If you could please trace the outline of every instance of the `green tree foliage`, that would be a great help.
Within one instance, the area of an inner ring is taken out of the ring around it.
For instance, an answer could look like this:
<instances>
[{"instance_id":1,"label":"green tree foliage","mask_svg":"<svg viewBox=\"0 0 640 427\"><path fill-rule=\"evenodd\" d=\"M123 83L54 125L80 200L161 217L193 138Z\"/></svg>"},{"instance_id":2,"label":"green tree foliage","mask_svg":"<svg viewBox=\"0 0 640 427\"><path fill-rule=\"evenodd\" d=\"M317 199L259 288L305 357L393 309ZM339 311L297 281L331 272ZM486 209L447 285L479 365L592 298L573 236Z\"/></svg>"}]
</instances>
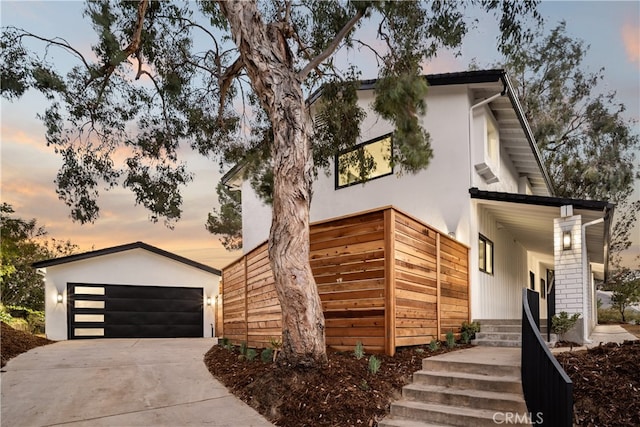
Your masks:
<instances>
[{"instance_id":1,"label":"green tree foliage","mask_svg":"<svg viewBox=\"0 0 640 427\"><path fill-rule=\"evenodd\" d=\"M36 219L25 220L12 216L15 212L11 205L4 203L0 206L1 255L2 263L0 271L1 300L4 305L22 306L34 310L44 310L44 287L42 278L31 265L34 262L71 254L76 250L77 246L68 241L60 241L53 239L46 240L47 233L44 228L38 225Z\"/></svg>"},{"instance_id":2,"label":"green tree foliage","mask_svg":"<svg viewBox=\"0 0 640 427\"><path fill-rule=\"evenodd\" d=\"M621 316L622 322L626 322L625 312L630 306L640 302L640 271L626 268L618 269L611 279L607 288L613 291L611 298L611 304L614 309L620 312ZM640 258L636 258L636 262L640 260Z\"/></svg>"},{"instance_id":3,"label":"green tree foliage","mask_svg":"<svg viewBox=\"0 0 640 427\"><path fill-rule=\"evenodd\" d=\"M468 29L466 10L474 6L497 17L500 30L499 47L506 52L528 38L521 21L538 17L535 2L478 0L466 2L397 2L301 0L193 2L129 2L100 0L87 3L86 13L99 39L87 56L61 38L47 39L20 28L5 28L0 39L1 94L9 99L19 98L29 87L40 91L52 102L41 116L47 128L47 141L64 159L57 177L58 196L69 205L73 219L88 223L99 217L98 189L123 185L134 192L137 202L149 210L153 221L161 219L170 226L182 215L180 189L192 179L184 163L179 160L180 147L186 145L206 156L217 156L224 162L237 162L250 155L247 171L257 185L271 188L273 216L269 245L270 260L283 313L283 361L296 365L313 365L325 360L324 321L317 291L308 261L308 227L313 173L327 164L326 155L355 146L363 114L356 105L353 87L343 84L360 76L361 71L355 63L340 69L333 60L338 49L358 55L368 51L378 63L380 83L376 90L375 110L395 126L394 148L390 158L399 171L414 172L427 166L432 154L427 133L418 126L418 116L424 113L424 82L418 77L424 64L442 47L457 48ZM304 98L321 87L334 88L322 93L317 113L328 118L315 127ZM46 56L56 47L75 57L77 65L64 74ZM47 47L45 56L28 50L25 40L42 40ZM328 125L335 111L343 111L344 126ZM366 40L358 39L357 32L366 25L375 32ZM125 156L122 165L115 162Z\"/></svg>"},{"instance_id":4,"label":"green tree foliage","mask_svg":"<svg viewBox=\"0 0 640 427\"><path fill-rule=\"evenodd\" d=\"M640 171L635 160L635 154L640 148L639 136L633 130L634 122L624 117L625 106L617 101L615 92L602 93L600 84L605 80L605 69L601 68L595 72L589 72L583 63L589 48L582 41L571 38L567 33L566 24L562 22L547 33L540 29L532 40L526 41L506 57L507 67L514 79L514 84L550 175L556 196L610 201L617 204L615 222L611 235L610 251L613 255L614 263L618 261L616 254L630 246L630 234L640 209L640 202L632 198L634 180L640 179Z\"/></svg>"},{"instance_id":5,"label":"green tree foliage","mask_svg":"<svg viewBox=\"0 0 640 427\"><path fill-rule=\"evenodd\" d=\"M206 227L210 233L222 236L221 241L224 247L228 250L236 250L242 248L242 227L241 204L241 193L238 191L232 191L220 182L216 189L220 206L219 210L215 209L208 216Z\"/></svg>"}]
</instances>

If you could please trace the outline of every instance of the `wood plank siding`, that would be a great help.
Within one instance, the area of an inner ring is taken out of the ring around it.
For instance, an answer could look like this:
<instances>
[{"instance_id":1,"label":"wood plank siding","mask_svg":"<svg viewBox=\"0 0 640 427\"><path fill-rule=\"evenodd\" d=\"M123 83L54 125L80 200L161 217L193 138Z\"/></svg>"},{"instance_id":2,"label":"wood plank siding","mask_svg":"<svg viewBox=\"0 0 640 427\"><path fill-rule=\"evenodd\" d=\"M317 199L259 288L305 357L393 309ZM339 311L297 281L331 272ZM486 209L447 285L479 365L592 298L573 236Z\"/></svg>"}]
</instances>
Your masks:
<instances>
[{"instance_id":1,"label":"wood plank siding","mask_svg":"<svg viewBox=\"0 0 640 427\"><path fill-rule=\"evenodd\" d=\"M415 219L391 207L375 210L311 224L310 233L310 261L322 303L326 324L326 341L329 346L343 350L352 349L359 340L367 351L394 354L396 347L428 343L432 339L439 336L442 340L448 330L458 331L462 322L469 319L468 248ZM250 347L267 347L271 338L281 339L281 313L267 256L267 244L262 244L223 270L223 335L236 344L247 342Z\"/></svg>"}]
</instances>

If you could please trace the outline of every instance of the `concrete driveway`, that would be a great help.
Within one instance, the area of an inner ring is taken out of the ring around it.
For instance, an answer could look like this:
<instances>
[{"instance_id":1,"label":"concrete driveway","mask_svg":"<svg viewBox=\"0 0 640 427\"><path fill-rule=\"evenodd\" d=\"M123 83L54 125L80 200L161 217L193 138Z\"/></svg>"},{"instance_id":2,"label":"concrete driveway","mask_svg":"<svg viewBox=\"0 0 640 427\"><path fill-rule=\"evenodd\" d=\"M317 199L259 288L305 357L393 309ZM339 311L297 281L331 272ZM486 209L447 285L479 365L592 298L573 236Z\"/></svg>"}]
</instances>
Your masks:
<instances>
[{"instance_id":1,"label":"concrete driveway","mask_svg":"<svg viewBox=\"0 0 640 427\"><path fill-rule=\"evenodd\" d=\"M213 343L212 339L109 339L64 341L34 349L11 360L3 369L1 376L1 422L2 426L184 426L272 426L263 417L229 393L225 387L211 376L203 362L203 356Z\"/></svg>"}]
</instances>

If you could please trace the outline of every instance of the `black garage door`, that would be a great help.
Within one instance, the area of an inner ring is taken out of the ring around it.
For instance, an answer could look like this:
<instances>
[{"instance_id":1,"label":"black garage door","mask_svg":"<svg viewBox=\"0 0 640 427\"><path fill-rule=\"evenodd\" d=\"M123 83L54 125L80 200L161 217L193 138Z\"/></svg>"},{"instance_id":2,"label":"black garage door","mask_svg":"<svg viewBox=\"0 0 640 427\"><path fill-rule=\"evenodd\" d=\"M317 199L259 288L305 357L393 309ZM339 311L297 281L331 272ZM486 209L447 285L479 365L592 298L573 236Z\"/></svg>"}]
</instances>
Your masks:
<instances>
[{"instance_id":1,"label":"black garage door","mask_svg":"<svg viewBox=\"0 0 640 427\"><path fill-rule=\"evenodd\" d=\"M69 283L68 288L68 335L70 339L81 338L159 338L182 337L203 337L203 289L199 288L118 285L108 284L87 284Z\"/></svg>"}]
</instances>

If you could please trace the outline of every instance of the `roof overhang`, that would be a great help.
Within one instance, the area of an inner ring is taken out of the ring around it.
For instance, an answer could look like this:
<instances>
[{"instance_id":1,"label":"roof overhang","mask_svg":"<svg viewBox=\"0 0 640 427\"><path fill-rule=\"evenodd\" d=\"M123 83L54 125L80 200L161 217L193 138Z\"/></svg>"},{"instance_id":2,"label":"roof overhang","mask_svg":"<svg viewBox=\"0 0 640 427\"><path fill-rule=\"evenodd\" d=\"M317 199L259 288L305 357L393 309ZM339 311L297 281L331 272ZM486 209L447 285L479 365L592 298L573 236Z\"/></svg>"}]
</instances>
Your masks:
<instances>
[{"instance_id":1,"label":"roof overhang","mask_svg":"<svg viewBox=\"0 0 640 427\"><path fill-rule=\"evenodd\" d=\"M573 206L573 214L582 216L582 224L602 219L601 222L585 228L587 251L590 262L594 263L603 264L605 277L607 272L610 232L611 223L614 211L614 205L608 202L555 197L538 196L498 192L483 191L472 187L469 192L472 199L476 200L477 205L491 214L500 226L506 229L528 250L536 253L553 255L554 248L553 219L560 217L560 207L569 205Z\"/></svg>"},{"instance_id":2,"label":"roof overhang","mask_svg":"<svg viewBox=\"0 0 640 427\"><path fill-rule=\"evenodd\" d=\"M527 177L533 194L547 196L553 195L553 191L550 178L542 162L542 158L521 106L505 70L501 69L491 69L435 74L429 74L424 76L430 86L467 85L475 101L486 99L498 93L505 94L487 104L498 122L501 144L519 176ZM222 183L232 189L239 189L244 177L243 162L239 162L222 177ZM359 90L374 90L378 79L361 80ZM311 105L322 96L322 87L309 96L306 104Z\"/></svg>"},{"instance_id":3,"label":"roof overhang","mask_svg":"<svg viewBox=\"0 0 640 427\"><path fill-rule=\"evenodd\" d=\"M143 242L137 242L91 251L32 263L32 267L38 269L80 261L136 249L142 249L173 260L204 271L221 276L221 271L215 268L209 266L178 255L161 249Z\"/></svg>"}]
</instances>

